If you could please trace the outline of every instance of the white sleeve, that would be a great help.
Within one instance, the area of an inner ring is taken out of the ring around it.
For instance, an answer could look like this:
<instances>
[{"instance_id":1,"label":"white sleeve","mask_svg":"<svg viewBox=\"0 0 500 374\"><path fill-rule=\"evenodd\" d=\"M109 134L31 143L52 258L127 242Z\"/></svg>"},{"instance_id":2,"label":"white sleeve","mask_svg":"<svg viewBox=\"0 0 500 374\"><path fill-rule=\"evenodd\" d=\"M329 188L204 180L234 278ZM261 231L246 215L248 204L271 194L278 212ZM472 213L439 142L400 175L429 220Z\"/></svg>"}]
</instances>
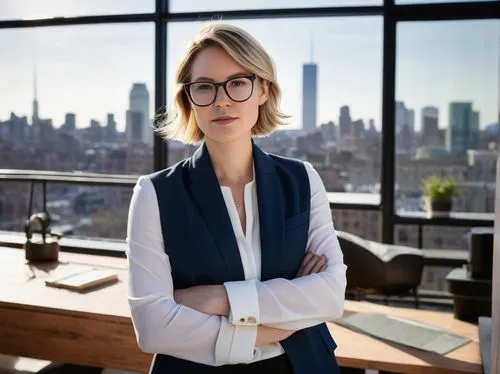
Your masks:
<instances>
[{"instance_id":1,"label":"white sleeve","mask_svg":"<svg viewBox=\"0 0 500 374\"><path fill-rule=\"evenodd\" d=\"M230 282L225 283L231 310L231 324L242 326L251 326L260 324L283 329L298 330L339 318L343 316L346 284L346 266L343 261L343 255L335 232L330 208L325 188L319 175L310 163L304 162L308 174L311 188L311 203L307 250L320 255L325 255L327 259L327 267L323 272L289 280L278 278L262 282L253 280Z\"/></svg>"},{"instance_id":2,"label":"white sleeve","mask_svg":"<svg viewBox=\"0 0 500 374\"><path fill-rule=\"evenodd\" d=\"M256 326L234 326L224 317L205 314L175 302L170 263L164 248L159 212L154 186L148 177L140 177L134 189L129 212L127 233L128 287L128 300L138 345L144 352L165 354L196 362L214 366L251 362L254 357L254 352L257 330Z\"/></svg>"}]
</instances>

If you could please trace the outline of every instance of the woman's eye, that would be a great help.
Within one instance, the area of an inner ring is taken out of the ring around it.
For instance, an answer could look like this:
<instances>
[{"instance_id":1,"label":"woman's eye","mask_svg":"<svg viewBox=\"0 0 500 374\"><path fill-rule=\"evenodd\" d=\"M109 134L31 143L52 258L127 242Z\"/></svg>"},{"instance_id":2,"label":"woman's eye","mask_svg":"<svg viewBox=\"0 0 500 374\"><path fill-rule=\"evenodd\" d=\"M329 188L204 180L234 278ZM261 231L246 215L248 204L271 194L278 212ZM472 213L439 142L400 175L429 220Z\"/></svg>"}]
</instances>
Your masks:
<instances>
[{"instance_id":1,"label":"woman's eye","mask_svg":"<svg viewBox=\"0 0 500 374\"><path fill-rule=\"evenodd\" d=\"M246 84L245 80L234 80L230 82L231 86L236 87L244 86Z\"/></svg>"},{"instance_id":2,"label":"woman's eye","mask_svg":"<svg viewBox=\"0 0 500 374\"><path fill-rule=\"evenodd\" d=\"M213 87L209 84L201 84L203 85L198 85L196 89L199 90L203 90L201 91L207 90L211 90L212 88Z\"/></svg>"}]
</instances>

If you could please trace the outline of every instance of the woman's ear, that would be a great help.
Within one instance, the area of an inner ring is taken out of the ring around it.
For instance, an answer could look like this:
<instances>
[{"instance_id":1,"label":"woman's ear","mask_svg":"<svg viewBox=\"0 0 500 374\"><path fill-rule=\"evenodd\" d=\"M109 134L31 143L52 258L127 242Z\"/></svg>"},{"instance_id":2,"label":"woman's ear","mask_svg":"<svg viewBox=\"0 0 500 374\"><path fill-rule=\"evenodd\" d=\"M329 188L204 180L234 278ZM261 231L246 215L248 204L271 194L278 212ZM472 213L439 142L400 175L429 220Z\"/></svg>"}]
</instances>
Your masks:
<instances>
[{"instance_id":1,"label":"woman's ear","mask_svg":"<svg viewBox=\"0 0 500 374\"><path fill-rule=\"evenodd\" d=\"M259 86L261 87L259 101L259 105L263 105L267 100L269 96L269 82L266 80L262 80L260 81L259 82Z\"/></svg>"}]
</instances>

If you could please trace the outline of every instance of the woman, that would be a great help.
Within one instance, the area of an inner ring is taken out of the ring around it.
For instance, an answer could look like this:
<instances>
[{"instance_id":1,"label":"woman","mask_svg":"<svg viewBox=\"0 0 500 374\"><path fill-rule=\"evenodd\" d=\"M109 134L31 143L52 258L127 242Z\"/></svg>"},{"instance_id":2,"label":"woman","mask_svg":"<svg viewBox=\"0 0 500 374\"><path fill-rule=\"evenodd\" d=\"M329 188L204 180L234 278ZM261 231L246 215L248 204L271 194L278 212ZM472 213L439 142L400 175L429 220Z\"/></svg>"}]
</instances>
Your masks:
<instances>
[{"instance_id":1,"label":"woman","mask_svg":"<svg viewBox=\"0 0 500 374\"><path fill-rule=\"evenodd\" d=\"M254 143L251 137L267 135L286 118L278 109L279 91L272 61L257 41L241 29L225 24L208 25L190 42L176 73L177 89L174 100L178 114L175 119L162 125L158 130L166 139L174 138L201 145L192 157L170 168L139 179L133 193L128 220L129 303L139 346L143 351L155 354L150 373L254 373L269 369L279 373L336 373L338 369L333 352L336 346L324 322L342 316L346 281L346 268L333 226L329 205L322 181L310 164L264 153Z\"/></svg>"}]
</instances>

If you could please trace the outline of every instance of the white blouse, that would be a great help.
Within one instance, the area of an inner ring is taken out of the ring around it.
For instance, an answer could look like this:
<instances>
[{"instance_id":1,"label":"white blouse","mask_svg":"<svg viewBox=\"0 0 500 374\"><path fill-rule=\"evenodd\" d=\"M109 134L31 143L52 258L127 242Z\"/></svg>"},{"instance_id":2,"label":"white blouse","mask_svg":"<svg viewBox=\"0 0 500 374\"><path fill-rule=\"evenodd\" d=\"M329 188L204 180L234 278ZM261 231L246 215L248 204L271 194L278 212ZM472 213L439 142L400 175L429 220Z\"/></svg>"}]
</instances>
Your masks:
<instances>
[{"instance_id":1,"label":"white blouse","mask_svg":"<svg viewBox=\"0 0 500 374\"><path fill-rule=\"evenodd\" d=\"M230 304L230 318L205 314L175 302L169 259L163 240L156 194L152 181L147 176L141 176L134 189L129 212L127 236L127 255L129 271L128 300L138 344L144 352L159 353L213 366L253 362L274 357L285 352L279 343L255 346L258 324L283 329L298 330L342 317L346 284L346 268L334 228L326 191L319 175L309 163L305 162L311 189L311 206L307 250L327 257L327 267L323 272L290 280L278 278L260 282L261 256L258 205L255 179L245 186L244 195L246 214L246 236L243 232L230 187L220 186L238 245L245 276L245 281L224 282Z\"/></svg>"}]
</instances>

